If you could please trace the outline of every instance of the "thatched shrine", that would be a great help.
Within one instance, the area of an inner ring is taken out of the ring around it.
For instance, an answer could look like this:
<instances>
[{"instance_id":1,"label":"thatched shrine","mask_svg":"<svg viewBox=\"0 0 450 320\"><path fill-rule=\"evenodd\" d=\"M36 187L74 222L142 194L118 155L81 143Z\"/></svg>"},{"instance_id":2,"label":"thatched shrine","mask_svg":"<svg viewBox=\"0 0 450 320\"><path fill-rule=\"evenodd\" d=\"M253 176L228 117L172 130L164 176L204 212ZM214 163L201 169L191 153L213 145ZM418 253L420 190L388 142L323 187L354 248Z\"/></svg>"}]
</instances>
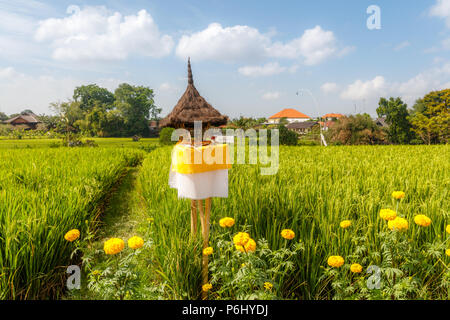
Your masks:
<instances>
[{"instance_id":1,"label":"thatched shrine","mask_svg":"<svg viewBox=\"0 0 450 320\"><path fill-rule=\"evenodd\" d=\"M185 92L171 112L164 119L160 121L160 127L184 128L189 129L194 127L194 121L202 121L203 129L213 126L218 126L226 124L228 120L227 116L223 115L209 104L199 93L195 87L194 84L190 62L188 58L188 85Z\"/></svg>"}]
</instances>

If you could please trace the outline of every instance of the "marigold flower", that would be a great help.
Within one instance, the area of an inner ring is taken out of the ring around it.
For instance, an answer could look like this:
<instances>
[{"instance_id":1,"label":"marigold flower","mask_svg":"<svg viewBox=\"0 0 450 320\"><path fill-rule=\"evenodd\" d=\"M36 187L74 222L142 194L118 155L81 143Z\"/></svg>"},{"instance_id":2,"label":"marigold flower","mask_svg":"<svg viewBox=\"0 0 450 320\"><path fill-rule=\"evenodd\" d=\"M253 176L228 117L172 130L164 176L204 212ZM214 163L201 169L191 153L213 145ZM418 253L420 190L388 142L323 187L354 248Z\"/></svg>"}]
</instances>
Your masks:
<instances>
[{"instance_id":1,"label":"marigold flower","mask_svg":"<svg viewBox=\"0 0 450 320\"><path fill-rule=\"evenodd\" d=\"M226 217L219 220L219 224L222 228L231 227L235 224L235 220L233 218L229 217Z\"/></svg>"},{"instance_id":2,"label":"marigold flower","mask_svg":"<svg viewBox=\"0 0 450 320\"><path fill-rule=\"evenodd\" d=\"M205 284L202 286L202 288L203 292L207 292L211 290L212 289L212 285L209 283Z\"/></svg>"},{"instance_id":3,"label":"marigold flower","mask_svg":"<svg viewBox=\"0 0 450 320\"><path fill-rule=\"evenodd\" d=\"M209 255L213 254L213 249L212 247L208 247L203 250L203 255L209 256Z\"/></svg>"},{"instance_id":4,"label":"marigold flower","mask_svg":"<svg viewBox=\"0 0 450 320\"><path fill-rule=\"evenodd\" d=\"M351 226L352 222L349 220L345 220L341 222L340 225L341 228L345 229Z\"/></svg>"},{"instance_id":5,"label":"marigold flower","mask_svg":"<svg viewBox=\"0 0 450 320\"><path fill-rule=\"evenodd\" d=\"M389 221L394 220L397 216L396 212L394 210L388 209L381 209L380 212L380 217L384 220Z\"/></svg>"},{"instance_id":6,"label":"marigold flower","mask_svg":"<svg viewBox=\"0 0 450 320\"><path fill-rule=\"evenodd\" d=\"M254 252L256 249L256 242L252 239L250 238L243 246L241 245L235 245L236 249L242 252Z\"/></svg>"},{"instance_id":7,"label":"marigold flower","mask_svg":"<svg viewBox=\"0 0 450 320\"><path fill-rule=\"evenodd\" d=\"M344 263L344 258L340 256L330 256L327 262L329 266L338 268L342 266Z\"/></svg>"},{"instance_id":8,"label":"marigold flower","mask_svg":"<svg viewBox=\"0 0 450 320\"><path fill-rule=\"evenodd\" d=\"M450 225L447 225L446 230L446 232L450 234Z\"/></svg>"},{"instance_id":9,"label":"marigold flower","mask_svg":"<svg viewBox=\"0 0 450 320\"><path fill-rule=\"evenodd\" d=\"M234 236L233 239L234 244L237 245L244 246L250 238L250 235L247 233L244 232L240 232Z\"/></svg>"},{"instance_id":10,"label":"marigold flower","mask_svg":"<svg viewBox=\"0 0 450 320\"><path fill-rule=\"evenodd\" d=\"M398 217L393 220L390 220L388 223L388 227L391 231L392 230L404 231L408 229L408 222L406 219L399 217Z\"/></svg>"},{"instance_id":11,"label":"marigold flower","mask_svg":"<svg viewBox=\"0 0 450 320\"><path fill-rule=\"evenodd\" d=\"M449 256L450 256L450 249L447 249L446 251L446 255Z\"/></svg>"},{"instance_id":12,"label":"marigold flower","mask_svg":"<svg viewBox=\"0 0 450 320\"><path fill-rule=\"evenodd\" d=\"M268 282L265 282L264 284L264 288L267 290L271 290L273 287L272 283Z\"/></svg>"},{"instance_id":13,"label":"marigold flower","mask_svg":"<svg viewBox=\"0 0 450 320\"><path fill-rule=\"evenodd\" d=\"M128 241L128 246L133 249L136 249L141 248L144 244L144 240L141 238L137 236L132 236Z\"/></svg>"},{"instance_id":14,"label":"marigold flower","mask_svg":"<svg viewBox=\"0 0 450 320\"><path fill-rule=\"evenodd\" d=\"M363 268L360 264L354 263L356 264L352 264L350 267L351 272L356 273L361 273L363 269Z\"/></svg>"},{"instance_id":15,"label":"marigold flower","mask_svg":"<svg viewBox=\"0 0 450 320\"><path fill-rule=\"evenodd\" d=\"M70 242L74 241L79 238L80 234L80 231L77 229L72 229L66 233L64 237L65 239L66 240Z\"/></svg>"},{"instance_id":16,"label":"marigold flower","mask_svg":"<svg viewBox=\"0 0 450 320\"><path fill-rule=\"evenodd\" d=\"M104 243L104 250L106 254L110 255L114 255L122 251L123 250L125 245L123 240L119 238L111 238Z\"/></svg>"},{"instance_id":17,"label":"marigold flower","mask_svg":"<svg viewBox=\"0 0 450 320\"><path fill-rule=\"evenodd\" d=\"M283 231L282 229L281 235L284 239L291 240L295 237L295 234L293 230L289 229L284 229Z\"/></svg>"},{"instance_id":18,"label":"marigold flower","mask_svg":"<svg viewBox=\"0 0 450 320\"><path fill-rule=\"evenodd\" d=\"M428 227L431 223L432 222L430 218L425 215L416 215L414 218L414 222L418 225L424 227Z\"/></svg>"},{"instance_id":19,"label":"marigold flower","mask_svg":"<svg viewBox=\"0 0 450 320\"><path fill-rule=\"evenodd\" d=\"M405 197L405 193L402 191L395 191L392 193L392 197L396 199L397 200L403 199Z\"/></svg>"}]
</instances>

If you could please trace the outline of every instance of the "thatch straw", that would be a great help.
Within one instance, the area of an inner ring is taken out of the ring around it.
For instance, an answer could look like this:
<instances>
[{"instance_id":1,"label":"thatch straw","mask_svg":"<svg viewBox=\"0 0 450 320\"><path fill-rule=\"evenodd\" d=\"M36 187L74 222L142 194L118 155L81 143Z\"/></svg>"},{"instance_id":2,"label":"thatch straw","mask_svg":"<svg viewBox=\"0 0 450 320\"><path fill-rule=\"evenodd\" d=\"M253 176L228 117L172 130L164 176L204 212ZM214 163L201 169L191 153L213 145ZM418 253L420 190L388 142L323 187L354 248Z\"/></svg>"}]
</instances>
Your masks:
<instances>
[{"instance_id":1,"label":"thatch straw","mask_svg":"<svg viewBox=\"0 0 450 320\"><path fill-rule=\"evenodd\" d=\"M172 111L167 117L160 121L160 127L187 128L192 128L194 125L194 121L202 121L203 127L214 126L219 126L227 123L228 117L220 114L220 112L213 108L199 93L194 85L190 63L190 59L188 59L188 85L186 90Z\"/></svg>"}]
</instances>

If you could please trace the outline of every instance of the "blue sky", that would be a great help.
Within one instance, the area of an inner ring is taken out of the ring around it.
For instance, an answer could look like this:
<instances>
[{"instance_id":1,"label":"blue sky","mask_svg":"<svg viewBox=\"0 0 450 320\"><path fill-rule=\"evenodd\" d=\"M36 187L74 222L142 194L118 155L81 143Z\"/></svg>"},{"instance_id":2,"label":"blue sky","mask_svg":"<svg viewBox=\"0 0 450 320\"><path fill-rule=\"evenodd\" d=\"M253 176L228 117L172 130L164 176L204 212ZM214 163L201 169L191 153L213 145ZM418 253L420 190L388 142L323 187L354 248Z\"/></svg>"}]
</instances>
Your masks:
<instances>
[{"instance_id":1,"label":"blue sky","mask_svg":"<svg viewBox=\"0 0 450 320\"><path fill-rule=\"evenodd\" d=\"M49 103L70 99L75 86L92 83L114 90L122 82L151 87L154 91L156 104L163 108L162 117L170 111L186 88L186 56L191 57L195 85L202 95L219 111L231 117L246 116L267 117L285 108L295 108L311 116L332 112L344 113L367 112L374 115L380 96L400 96L411 106L415 100L431 90L450 87L450 0L410 1L403 0L287 1L220 0L200 1L74 1L0 0L0 111L8 114L30 108L37 113L50 113ZM371 5L377 5L381 11L381 30L368 30L366 23L369 16L365 10ZM299 90L304 94L296 95Z\"/></svg>"}]
</instances>

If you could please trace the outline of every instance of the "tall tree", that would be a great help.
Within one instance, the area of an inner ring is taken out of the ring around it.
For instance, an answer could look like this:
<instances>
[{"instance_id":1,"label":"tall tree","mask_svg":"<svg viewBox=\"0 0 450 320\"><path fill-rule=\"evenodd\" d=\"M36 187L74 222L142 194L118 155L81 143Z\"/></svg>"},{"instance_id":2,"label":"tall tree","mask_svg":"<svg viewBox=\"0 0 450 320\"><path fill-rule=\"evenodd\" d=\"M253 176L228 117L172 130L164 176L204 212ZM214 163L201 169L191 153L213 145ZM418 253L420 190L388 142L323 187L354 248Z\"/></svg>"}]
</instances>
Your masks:
<instances>
[{"instance_id":1,"label":"tall tree","mask_svg":"<svg viewBox=\"0 0 450 320\"><path fill-rule=\"evenodd\" d=\"M124 83L115 90L115 105L122 115L124 119L125 127L125 131L127 135L132 135L136 134L143 135L148 135L149 130L148 123L150 116L155 117L158 115L161 110L155 106L153 90L147 87L141 86L134 86Z\"/></svg>"},{"instance_id":2,"label":"tall tree","mask_svg":"<svg viewBox=\"0 0 450 320\"><path fill-rule=\"evenodd\" d=\"M418 100L413 108L413 112L410 118L414 130L426 144L441 143L448 143L450 132L450 89L445 89L440 91L434 91L429 93L423 98Z\"/></svg>"},{"instance_id":3,"label":"tall tree","mask_svg":"<svg viewBox=\"0 0 450 320\"><path fill-rule=\"evenodd\" d=\"M407 109L407 105L399 98L394 98L392 97L388 100L384 98L380 98L379 105L376 111L379 117L384 117L389 127L387 130L388 138L391 143L398 144L408 144L414 136L411 124L408 119L409 114Z\"/></svg>"},{"instance_id":4,"label":"tall tree","mask_svg":"<svg viewBox=\"0 0 450 320\"><path fill-rule=\"evenodd\" d=\"M89 112L96 106L101 108L105 110L112 109L114 101L114 96L111 92L104 88L102 88L95 84L90 84L77 87L74 91L73 99L80 104L80 109L85 112Z\"/></svg>"},{"instance_id":5,"label":"tall tree","mask_svg":"<svg viewBox=\"0 0 450 320\"><path fill-rule=\"evenodd\" d=\"M1 112L0 113L0 121L4 121L9 119L9 118L5 113Z\"/></svg>"}]
</instances>

